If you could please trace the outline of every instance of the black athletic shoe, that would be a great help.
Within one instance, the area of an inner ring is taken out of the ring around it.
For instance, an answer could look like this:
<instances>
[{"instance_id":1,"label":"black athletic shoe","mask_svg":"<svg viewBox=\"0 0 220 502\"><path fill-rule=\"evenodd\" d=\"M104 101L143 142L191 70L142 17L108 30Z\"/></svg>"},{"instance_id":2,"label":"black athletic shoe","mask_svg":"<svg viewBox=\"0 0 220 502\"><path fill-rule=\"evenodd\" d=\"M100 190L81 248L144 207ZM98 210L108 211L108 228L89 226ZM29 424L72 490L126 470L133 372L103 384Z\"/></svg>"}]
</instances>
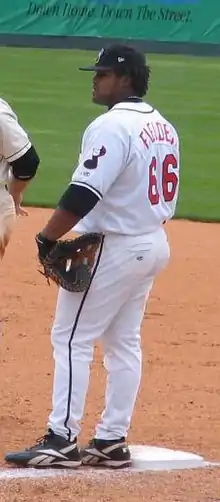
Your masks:
<instances>
[{"instance_id":1,"label":"black athletic shoe","mask_svg":"<svg viewBox=\"0 0 220 502\"><path fill-rule=\"evenodd\" d=\"M88 446L81 449L82 464L88 466L92 466L112 468L113 469L130 467L132 462L130 452L127 444L124 437L118 440L103 440L94 438L89 442Z\"/></svg>"},{"instance_id":2,"label":"black athletic shoe","mask_svg":"<svg viewBox=\"0 0 220 502\"><path fill-rule=\"evenodd\" d=\"M77 445L77 441L69 442L64 438L56 434L50 429L47 434L40 438L35 445L22 451L9 453L5 455L5 459L7 462L15 464L20 467L44 468L78 468L81 464L81 456Z\"/></svg>"}]
</instances>

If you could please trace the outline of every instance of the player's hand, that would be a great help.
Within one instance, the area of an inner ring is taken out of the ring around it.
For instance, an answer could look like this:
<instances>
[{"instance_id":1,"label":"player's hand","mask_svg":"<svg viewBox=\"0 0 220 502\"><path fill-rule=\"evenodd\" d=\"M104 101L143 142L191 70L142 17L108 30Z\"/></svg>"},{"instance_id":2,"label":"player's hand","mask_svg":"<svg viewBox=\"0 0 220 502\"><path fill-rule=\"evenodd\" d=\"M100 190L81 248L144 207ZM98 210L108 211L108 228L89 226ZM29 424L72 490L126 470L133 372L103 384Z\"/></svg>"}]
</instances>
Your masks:
<instances>
[{"instance_id":1,"label":"player's hand","mask_svg":"<svg viewBox=\"0 0 220 502\"><path fill-rule=\"evenodd\" d=\"M55 245L56 243L56 241L52 241L43 236L41 232L39 232L35 237L35 241L37 245L38 251L38 257L40 261L46 259L48 254Z\"/></svg>"},{"instance_id":2,"label":"player's hand","mask_svg":"<svg viewBox=\"0 0 220 502\"><path fill-rule=\"evenodd\" d=\"M19 216L28 216L28 211L27 211L24 209L19 205L17 207L15 204L16 215Z\"/></svg>"},{"instance_id":3,"label":"player's hand","mask_svg":"<svg viewBox=\"0 0 220 502\"><path fill-rule=\"evenodd\" d=\"M15 206L16 216L28 216L28 212L21 206L22 200L22 194L17 195L19 196L15 196L13 197Z\"/></svg>"}]
</instances>

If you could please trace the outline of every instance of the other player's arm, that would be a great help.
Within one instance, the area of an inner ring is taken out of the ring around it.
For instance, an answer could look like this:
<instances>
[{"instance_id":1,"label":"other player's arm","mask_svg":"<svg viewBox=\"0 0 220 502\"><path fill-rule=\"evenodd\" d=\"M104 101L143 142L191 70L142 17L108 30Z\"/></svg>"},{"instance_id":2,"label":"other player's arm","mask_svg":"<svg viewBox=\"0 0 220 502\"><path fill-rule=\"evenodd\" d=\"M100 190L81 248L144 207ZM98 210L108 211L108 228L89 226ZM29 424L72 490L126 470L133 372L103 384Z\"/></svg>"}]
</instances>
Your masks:
<instances>
[{"instance_id":1,"label":"other player's arm","mask_svg":"<svg viewBox=\"0 0 220 502\"><path fill-rule=\"evenodd\" d=\"M79 160L79 164L73 176L72 181L61 198L56 209L47 224L37 237L38 246L46 254L52 247L55 241L61 237L74 227L80 220L88 214L103 197L122 170L125 164L125 145L120 135L120 131L115 132L115 128L105 130L103 126L102 131L98 130L94 131L84 138L82 145L82 152ZM97 158L97 163L96 167L90 165L88 161L94 158L94 151Z\"/></svg>"},{"instance_id":2,"label":"other player's arm","mask_svg":"<svg viewBox=\"0 0 220 502\"><path fill-rule=\"evenodd\" d=\"M20 203L21 205L22 195L27 186L34 177L37 171L40 161L39 157L34 147L30 141L27 134L19 123L17 117L10 107L6 104L0 116L0 135L1 139L0 144L0 150L1 154L8 163L10 167L10 174L8 186L9 191L14 200L17 214L21 212Z\"/></svg>"},{"instance_id":3,"label":"other player's arm","mask_svg":"<svg viewBox=\"0 0 220 502\"><path fill-rule=\"evenodd\" d=\"M12 196L14 200L17 215L18 214L22 214L21 205L22 200L22 196L26 188L29 184L31 180L35 177L40 160L38 155L33 145L31 145L28 151L23 155L10 163L11 169L11 173L8 188L9 186L9 191Z\"/></svg>"}]
</instances>

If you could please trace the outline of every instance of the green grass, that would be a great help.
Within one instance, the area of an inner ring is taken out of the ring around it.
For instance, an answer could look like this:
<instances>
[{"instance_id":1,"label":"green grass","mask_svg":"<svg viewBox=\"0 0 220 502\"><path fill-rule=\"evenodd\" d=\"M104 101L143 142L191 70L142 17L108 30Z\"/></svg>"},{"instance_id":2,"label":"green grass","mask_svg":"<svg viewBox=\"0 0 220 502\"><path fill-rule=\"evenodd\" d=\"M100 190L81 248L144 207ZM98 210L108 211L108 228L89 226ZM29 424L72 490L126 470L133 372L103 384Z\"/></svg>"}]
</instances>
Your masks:
<instances>
[{"instance_id":1,"label":"green grass","mask_svg":"<svg viewBox=\"0 0 220 502\"><path fill-rule=\"evenodd\" d=\"M55 206L69 180L78 156L81 135L90 120L105 110L91 103L91 75L78 72L78 66L89 63L94 57L94 53L75 50L60 50L0 48L1 68L0 84L1 96L10 102L17 112L22 123L28 131L41 156L41 165L38 176L28 189L24 199L26 204L42 206ZM220 205L219 201L220 181L220 141L219 137L220 111L220 60L216 58L204 58L181 56L150 55L148 59L152 69L152 76L148 100L172 121L179 132L181 142L182 160L181 188L177 212L177 217L206 220L220 220Z\"/></svg>"}]
</instances>

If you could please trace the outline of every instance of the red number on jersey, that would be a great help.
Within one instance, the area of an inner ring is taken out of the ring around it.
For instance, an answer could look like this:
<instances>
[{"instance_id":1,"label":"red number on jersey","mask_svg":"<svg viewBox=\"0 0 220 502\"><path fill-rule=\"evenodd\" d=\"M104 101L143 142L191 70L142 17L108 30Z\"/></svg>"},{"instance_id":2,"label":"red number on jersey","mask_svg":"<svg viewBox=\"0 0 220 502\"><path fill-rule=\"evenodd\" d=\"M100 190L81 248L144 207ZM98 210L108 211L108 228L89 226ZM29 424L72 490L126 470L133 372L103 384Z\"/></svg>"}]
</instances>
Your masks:
<instances>
[{"instance_id":1,"label":"red number on jersey","mask_svg":"<svg viewBox=\"0 0 220 502\"><path fill-rule=\"evenodd\" d=\"M176 169L177 167L177 161L173 154L167 154L162 164L162 187L163 195L165 202L171 202L175 195L178 183L178 178L174 171L169 172L169 168ZM157 185L157 179L156 174L157 162L156 157L153 157L149 167L149 181L148 196L150 201L152 205L158 204L160 198Z\"/></svg>"},{"instance_id":2,"label":"red number on jersey","mask_svg":"<svg viewBox=\"0 0 220 502\"><path fill-rule=\"evenodd\" d=\"M173 169L177 169L177 163L176 159L173 154L168 154L165 158L163 162L162 169L162 186L164 199L167 203L168 202L172 201L175 195L176 190L178 183L178 178L174 171L170 172L169 173L169 169L170 165Z\"/></svg>"},{"instance_id":3,"label":"red number on jersey","mask_svg":"<svg viewBox=\"0 0 220 502\"><path fill-rule=\"evenodd\" d=\"M157 158L153 157L151 163L149 167L149 181L148 196L150 201L152 205L158 204L159 202L159 194L157 186L156 169L156 159Z\"/></svg>"}]
</instances>

